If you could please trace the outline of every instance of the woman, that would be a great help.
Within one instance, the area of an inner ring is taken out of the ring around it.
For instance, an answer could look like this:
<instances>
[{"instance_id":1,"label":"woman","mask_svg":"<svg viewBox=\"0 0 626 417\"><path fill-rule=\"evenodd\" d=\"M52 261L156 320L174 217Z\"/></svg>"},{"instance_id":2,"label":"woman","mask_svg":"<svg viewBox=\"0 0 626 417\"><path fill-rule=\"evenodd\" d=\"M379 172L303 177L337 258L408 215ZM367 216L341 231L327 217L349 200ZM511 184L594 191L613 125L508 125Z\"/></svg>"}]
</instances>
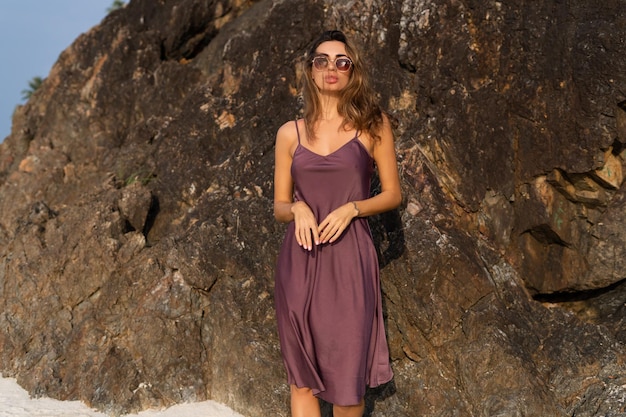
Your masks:
<instances>
[{"instance_id":1,"label":"woman","mask_svg":"<svg viewBox=\"0 0 626 417\"><path fill-rule=\"evenodd\" d=\"M275 290L276 311L282 352L291 391L292 417L320 417L318 397L333 404L334 417L363 416L365 386L375 387L392 379L383 321L377 256L366 217L395 208L401 203L401 196L392 131L389 120L376 103L366 77L364 66L357 52L341 31L327 31L314 42L304 64L304 119L287 122L276 133L274 215L277 220L289 224L277 263ZM370 198L370 181L375 165L378 170L382 192Z\"/></svg>"}]
</instances>

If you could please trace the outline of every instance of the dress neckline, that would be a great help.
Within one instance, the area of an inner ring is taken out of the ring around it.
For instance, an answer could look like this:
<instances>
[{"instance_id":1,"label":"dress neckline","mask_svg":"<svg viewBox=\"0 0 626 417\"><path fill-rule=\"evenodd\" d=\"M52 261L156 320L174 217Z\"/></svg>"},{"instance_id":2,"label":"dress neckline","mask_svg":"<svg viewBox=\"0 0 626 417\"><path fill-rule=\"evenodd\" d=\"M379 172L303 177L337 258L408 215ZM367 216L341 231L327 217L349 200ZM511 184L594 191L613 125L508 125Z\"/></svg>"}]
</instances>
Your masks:
<instances>
[{"instance_id":1,"label":"dress neckline","mask_svg":"<svg viewBox=\"0 0 626 417\"><path fill-rule=\"evenodd\" d=\"M346 147L353 142L356 141L358 144L365 152L371 159L372 157L361 141L359 140L356 134L354 137L329 154L324 155L316 152L306 147L299 142L296 148L301 148L311 154L321 158L327 158L331 157Z\"/></svg>"}]
</instances>

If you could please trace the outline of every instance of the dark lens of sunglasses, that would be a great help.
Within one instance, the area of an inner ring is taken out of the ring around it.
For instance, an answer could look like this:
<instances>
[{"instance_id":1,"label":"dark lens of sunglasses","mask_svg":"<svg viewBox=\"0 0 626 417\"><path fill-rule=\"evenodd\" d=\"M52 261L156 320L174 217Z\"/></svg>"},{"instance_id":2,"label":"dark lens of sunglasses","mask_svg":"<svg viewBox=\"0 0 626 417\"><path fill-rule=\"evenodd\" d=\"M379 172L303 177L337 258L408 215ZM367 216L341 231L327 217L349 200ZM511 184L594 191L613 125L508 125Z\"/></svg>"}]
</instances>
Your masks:
<instances>
[{"instance_id":1,"label":"dark lens of sunglasses","mask_svg":"<svg viewBox=\"0 0 626 417\"><path fill-rule=\"evenodd\" d=\"M313 61L315 68L319 70L324 69L328 66L328 59L324 57L315 57Z\"/></svg>"},{"instance_id":2,"label":"dark lens of sunglasses","mask_svg":"<svg viewBox=\"0 0 626 417\"><path fill-rule=\"evenodd\" d=\"M345 58L343 59L340 59L342 58L336 60L335 65L338 71L345 71L349 70L351 65L351 61L350 60Z\"/></svg>"}]
</instances>

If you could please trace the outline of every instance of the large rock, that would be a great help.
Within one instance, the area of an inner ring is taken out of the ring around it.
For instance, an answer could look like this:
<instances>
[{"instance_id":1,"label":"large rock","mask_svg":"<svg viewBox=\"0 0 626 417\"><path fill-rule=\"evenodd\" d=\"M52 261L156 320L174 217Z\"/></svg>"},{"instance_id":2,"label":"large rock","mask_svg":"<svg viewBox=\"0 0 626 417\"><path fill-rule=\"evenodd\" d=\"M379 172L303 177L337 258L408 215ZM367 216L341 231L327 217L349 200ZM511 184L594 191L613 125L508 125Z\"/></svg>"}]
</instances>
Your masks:
<instances>
[{"instance_id":1,"label":"large rock","mask_svg":"<svg viewBox=\"0 0 626 417\"><path fill-rule=\"evenodd\" d=\"M113 414L209 398L222 401L247 416L288 415L288 391L280 357L273 307L273 268L284 228L272 219L273 140L277 127L300 113L298 61L321 28L341 27L363 47L381 102L395 120L404 202L400 209L370 219L379 252L386 319L395 380L367 394L368 414L375 416L624 416L626 319L624 181L626 106L621 86L626 85L626 6L622 1L476 2L406 0L401 2L267 1L134 0L75 41L62 55L33 99L16 111L12 133L0 146L0 371L13 376L33 394L80 400Z\"/></svg>"}]
</instances>

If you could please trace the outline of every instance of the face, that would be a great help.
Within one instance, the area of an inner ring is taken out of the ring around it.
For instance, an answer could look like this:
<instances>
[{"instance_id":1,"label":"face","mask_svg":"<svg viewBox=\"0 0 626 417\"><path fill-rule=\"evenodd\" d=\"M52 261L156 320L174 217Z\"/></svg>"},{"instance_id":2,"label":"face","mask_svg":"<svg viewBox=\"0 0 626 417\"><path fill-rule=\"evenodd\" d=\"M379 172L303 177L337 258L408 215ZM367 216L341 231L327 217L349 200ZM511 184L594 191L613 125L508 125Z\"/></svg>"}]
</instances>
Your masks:
<instances>
[{"instance_id":1,"label":"face","mask_svg":"<svg viewBox=\"0 0 626 417\"><path fill-rule=\"evenodd\" d=\"M339 71L338 69L345 69L344 63L340 58L348 58L345 46L341 41L328 41L322 43L317 47L315 57L320 56L327 58L327 64L325 68L317 68L315 64L312 67L312 77L316 85L321 92L326 92L341 91L348 83L352 70L352 66L346 71Z\"/></svg>"}]
</instances>

